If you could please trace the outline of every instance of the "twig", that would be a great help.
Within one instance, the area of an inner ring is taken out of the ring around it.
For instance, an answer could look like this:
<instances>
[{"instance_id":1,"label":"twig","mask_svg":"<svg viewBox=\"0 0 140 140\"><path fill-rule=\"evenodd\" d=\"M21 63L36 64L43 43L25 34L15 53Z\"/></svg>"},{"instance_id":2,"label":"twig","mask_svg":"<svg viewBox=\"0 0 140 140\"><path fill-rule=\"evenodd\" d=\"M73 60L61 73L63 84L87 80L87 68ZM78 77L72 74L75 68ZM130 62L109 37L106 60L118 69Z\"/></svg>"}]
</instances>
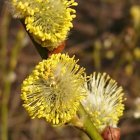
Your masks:
<instances>
[{"instance_id":1,"label":"twig","mask_svg":"<svg viewBox=\"0 0 140 140\"><path fill-rule=\"evenodd\" d=\"M47 59L48 57L49 52L45 47L41 47L40 44L37 43L34 39L29 32L27 32L34 45L36 49L40 55L42 59ZM20 20L22 24L26 31L26 26L24 22L24 19L22 19Z\"/></svg>"}]
</instances>

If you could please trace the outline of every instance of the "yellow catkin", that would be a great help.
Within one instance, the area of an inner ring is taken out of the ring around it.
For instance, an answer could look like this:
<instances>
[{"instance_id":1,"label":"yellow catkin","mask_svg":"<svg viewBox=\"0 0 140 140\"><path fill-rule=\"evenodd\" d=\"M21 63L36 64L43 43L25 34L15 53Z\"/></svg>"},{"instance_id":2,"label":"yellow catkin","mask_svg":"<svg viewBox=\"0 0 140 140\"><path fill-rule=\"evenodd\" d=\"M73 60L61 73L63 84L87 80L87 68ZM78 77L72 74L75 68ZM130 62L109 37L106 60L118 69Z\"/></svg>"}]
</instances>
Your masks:
<instances>
[{"instance_id":1,"label":"yellow catkin","mask_svg":"<svg viewBox=\"0 0 140 140\"><path fill-rule=\"evenodd\" d=\"M36 41L44 47L47 47L48 50L52 51L53 49L58 47L62 42L66 40L68 33L73 26L72 21L76 16L76 11L70 7L75 6L78 4L73 0L11 0L11 4L13 5L14 12L13 16L14 15L20 18L24 18L25 20L26 28Z\"/></svg>"},{"instance_id":2,"label":"yellow catkin","mask_svg":"<svg viewBox=\"0 0 140 140\"><path fill-rule=\"evenodd\" d=\"M86 82L86 87L89 94L88 94L87 98L82 101L82 103L86 111L89 115L93 123L99 131L102 131L106 126L110 126L115 127L117 124L119 120L119 119L123 114L124 106L123 101L125 100L124 97L123 89L117 85L116 81L110 78L110 76L105 73L101 74L102 73L93 73L88 80L87 84Z\"/></svg>"},{"instance_id":3,"label":"yellow catkin","mask_svg":"<svg viewBox=\"0 0 140 140\"><path fill-rule=\"evenodd\" d=\"M70 58L67 54L53 54L49 59L45 60L44 60L38 64L30 75L30 76L23 81L21 92L22 92L21 97L24 102L23 106L24 106L27 111L32 118L45 118L47 122L48 122L54 125L61 125L71 120L75 115L78 108L80 102L86 95L86 91L84 87L84 84L85 80L83 76L84 72L84 69L80 67L74 59L74 57Z\"/></svg>"}]
</instances>

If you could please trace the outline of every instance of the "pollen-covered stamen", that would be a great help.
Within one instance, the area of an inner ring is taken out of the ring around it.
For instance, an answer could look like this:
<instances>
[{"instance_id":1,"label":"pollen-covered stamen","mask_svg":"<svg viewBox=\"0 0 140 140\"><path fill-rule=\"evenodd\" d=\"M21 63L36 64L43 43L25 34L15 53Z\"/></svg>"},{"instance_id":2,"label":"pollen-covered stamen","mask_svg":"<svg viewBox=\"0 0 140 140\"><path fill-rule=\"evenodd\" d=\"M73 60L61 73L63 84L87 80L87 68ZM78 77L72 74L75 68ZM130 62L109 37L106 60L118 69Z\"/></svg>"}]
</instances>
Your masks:
<instances>
[{"instance_id":1,"label":"pollen-covered stamen","mask_svg":"<svg viewBox=\"0 0 140 140\"><path fill-rule=\"evenodd\" d=\"M93 73L93 75L91 75L86 86L89 94L87 98L82 103L86 110L89 114L95 126L101 131L108 125L112 126L116 126L119 119L122 114L123 114L124 106L122 102L125 100L123 96L124 96L123 90L122 87L118 87L116 81L111 79L107 74Z\"/></svg>"},{"instance_id":2,"label":"pollen-covered stamen","mask_svg":"<svg viewBox=\"0 0 140 140\"><path fill-rule=\"evenodd\" d=\"M33 16L35 12L38 12L39 10L37 6L38 4L37 0L32 1L34 0L8 0L11 2L9 2L10 4L8 5L12 5L10 7L12 8L12 12L14 17L17 18L25 18L27 16L33 15L31 16Z\"/></svg>"},{"instance_id":3,"label":"pollen-covered stamen","mask_svg":"<svg viewBox=\"0 0 140 140\"><path fill-rule=\"evenodd\" d=\"M32 73L23 83L22 90L22 94L21 96L24 102L24 106L29 113L29 115L33 118L37 118L35 117L42 118L46 118L47 121L55 125L59 124L63 124L69 121L74 116L75 116L77 110L80 102L86 95L86 91L83 85L84 85L84 81L85 81L83 76L84 72L84 69L79 67L80 66L75 63L78 62L74 60L74 57L70 59L68 55L60 54L56 54L58 55L52 55L48 60L44 60L37 65Z\"/></svg>"}]
</instances>

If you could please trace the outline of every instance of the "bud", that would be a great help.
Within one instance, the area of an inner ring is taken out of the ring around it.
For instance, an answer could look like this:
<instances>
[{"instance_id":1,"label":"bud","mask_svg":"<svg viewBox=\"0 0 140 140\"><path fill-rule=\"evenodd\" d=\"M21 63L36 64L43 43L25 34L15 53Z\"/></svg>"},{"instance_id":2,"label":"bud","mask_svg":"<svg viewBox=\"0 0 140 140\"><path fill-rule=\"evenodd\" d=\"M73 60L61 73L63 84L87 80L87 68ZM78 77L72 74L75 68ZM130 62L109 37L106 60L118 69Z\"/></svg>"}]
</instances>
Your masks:
<instances>
[{"instance_id":1,"label":"bud","mask_svg":"<svg viewBox=\"0 0 140 140\"><path fill-rule=\"evenodd\" d=\"M52 51L50 51L48 55L51 56L53 54L61 53L64 49L65 47L65 42L63 42L63 43L59 45L59 46Z\"/></svg>"},{"instance_id":2,"label":"bud","mask_svg":"<svg viewBox=\"0 0 140 140\"><path fill-rule=\"evenodd\" d=\"M120 140L120 129L119 128L115 128L108 126L103 130L102 134L102 138L103 136L104 140Z\"/></svg>"}]
</instances>

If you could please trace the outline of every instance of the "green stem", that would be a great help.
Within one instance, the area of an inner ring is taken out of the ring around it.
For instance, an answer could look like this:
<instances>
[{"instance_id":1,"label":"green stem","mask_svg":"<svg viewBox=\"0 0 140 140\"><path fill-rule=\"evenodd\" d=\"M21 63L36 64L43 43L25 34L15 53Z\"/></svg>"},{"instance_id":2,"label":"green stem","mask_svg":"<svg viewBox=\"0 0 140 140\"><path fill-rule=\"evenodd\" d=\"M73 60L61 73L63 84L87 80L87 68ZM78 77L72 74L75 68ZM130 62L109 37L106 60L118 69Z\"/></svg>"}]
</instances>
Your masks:
<instances>
[{"instance_id":1,"label":"green stem","mask_svg":"<svg viewBox=\"0 0 140 140\"><path fill-rule=\"evenodd\" d=\"M6 81L4 85L4 89L3 94L1 108L1 121L2 125L1 134L1 140L8 140L8 104L10 92L11 86L11 82L10 81Z\"/></svg>"},{"instance_id":2,"label":"green stem","mask_svg":"<svg viewBox=\"0 0 140 140\"><path fill-rule=\"evenodd\" d=\"M101 68L101 50L102 46L101 46L100 42L95 42L93 55L94 63L96 70L100 70Z\"/></svg>"},{"instance_id":3,"label":"green stem","mask_svg":"<svg viewBox=\"0 0 140 140\"><path fill-rule=\"evenodd\" d=\"M40 55L42 59L47 59L48 57L48 55L49 51L44 47L43 47L35 41L31 34L27 31L28 34L34 45L36 49ZM26 30L26 26L24 22L24 19L22 19L20 20L25 30Z\"/></svg>"},{"instance_id":4,"label":"green stem","mask_svg":"<svg viewBox=\"0 0 140 140\"><path fill-rule=\"evenodd\" d=\"M7 50L7 41L8 31L10 19L9 21L9 15L7 10L5 6L3 8L0 17L1 15L1 17L0 21L1 19L0 28L0 59L4 60L5 58L5 61L0 61L0 68L2 71L6 71L4 70L6 65L7 60L6 62L7 58L6 60Z\"/></svg>"},{"instance_id":5,"label":"green stem","mask_svg":"<svg viewBox=\"0 0 140 140\"><path fill-rule=\"evenodd\" d=\"M4 6L2 10L2 16L3 14L2 19L1 25L0 28L1 26L0 42L0 51L1 49L0 55L0 59L3 60L5 60L0 63L0 68L2 72L0 76L2 79L2 81L0 81L1 86L2 90L1 105L1 137L0 139L3 140L8 140L8 121L7 123L8 119L8 106L7 108L9 98L9 94L11 86L10 82L5 80L4 77L5 79L6 71L5 73L6 69L6 65L7 59L6 61L7 55L6 57L7 53L7 43L8 29L10 20L9 19L9 15L5 6Z\"/></svg>"},{"instance_id":6,"label":"green stem","mask_svg":"<svg viewBox=\"0 0 140 140\"><path fill-rule=\"evenodd\" d=\"M83 116L83 131L88 135L91 140L103 140L103 139L96 128L93 124L90 118L82 105L81 103L80 108L80 114L82 118ZM81 130L81 127L80 128Z\"/></svg>"}]
</instances>

